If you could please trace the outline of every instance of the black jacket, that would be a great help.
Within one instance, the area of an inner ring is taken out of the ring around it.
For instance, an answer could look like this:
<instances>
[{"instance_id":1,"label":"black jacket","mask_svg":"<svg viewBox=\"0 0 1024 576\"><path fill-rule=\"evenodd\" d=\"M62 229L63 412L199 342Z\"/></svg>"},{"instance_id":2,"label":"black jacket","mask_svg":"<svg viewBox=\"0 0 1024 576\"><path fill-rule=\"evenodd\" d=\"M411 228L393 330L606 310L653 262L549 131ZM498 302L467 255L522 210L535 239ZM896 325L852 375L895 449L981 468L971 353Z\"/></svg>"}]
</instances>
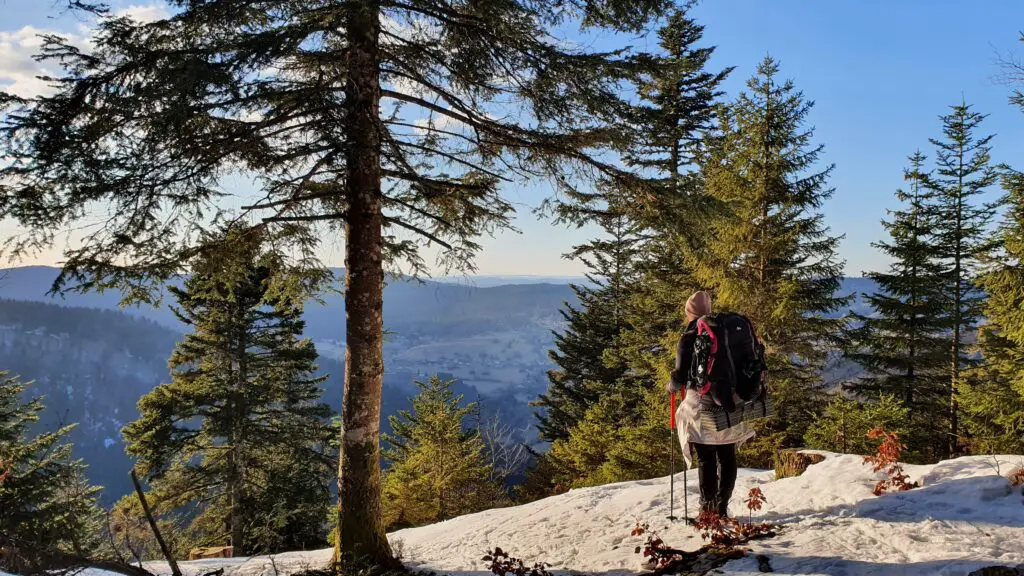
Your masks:
<instances>
[{"instance_id":1,"label":"black jacket","mask_svg":"<svg viewBox=\"0 0 1024 576\"><path fill-rule=\"evenodd\" d=\"M689 374L692 364L692 358L694 349L694 345L697 334L697 321L695 320L689 323L681 335L677 348L675 366L674 370L671 373L671 379L670 386L672 390L680 390L688 386Z\"/></svg>"}]
</instances>

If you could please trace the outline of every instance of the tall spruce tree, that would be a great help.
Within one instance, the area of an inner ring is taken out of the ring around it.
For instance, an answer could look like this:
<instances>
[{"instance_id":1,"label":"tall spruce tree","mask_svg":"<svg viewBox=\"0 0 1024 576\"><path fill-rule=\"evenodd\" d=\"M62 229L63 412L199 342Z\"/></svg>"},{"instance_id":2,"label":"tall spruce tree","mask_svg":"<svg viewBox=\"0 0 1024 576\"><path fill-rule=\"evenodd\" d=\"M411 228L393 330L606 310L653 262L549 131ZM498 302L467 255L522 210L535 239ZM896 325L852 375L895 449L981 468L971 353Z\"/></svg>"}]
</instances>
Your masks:
<instances>
[{"instance_id":1,"label":"tall spruce tree","mask_svg":"<svg viewBox=\"0 0 1024 576\"><path fill-rule=\"evenodd\" d=\"M311 341L302 339L304 302L310 292L305 279L290 273L276 256L266 250L268 237L231 226L197 259L183 287L168 287L178 302L175 315L192 330L177 346L170 360L172 379L144 396L139 402L140 418L124 428L128 452L133 455L158 492L173 493L177 502L199 504L193 525L209 527L211 534L227 534L236 554L279 551L281 545L308 547L325 542L324 520L329 506L332 457L326 453L331 433L329 406L320 402L322 377L314 376L317 353ZM312 527L299 525L292 518L315 522ZM278 526L280 530L261 530L266 525ZM319 540L300 540L319 533Z\"/></svg>"},{"instance_id":2,"label":"tall spruce tree","mask_svg":"<svg viewBox=\"0 0 1024 576\"><path fill-rule=\"evenodd\" d=\"M1004 219L997 234L997 243L985 257L986 270L977 283L986 295L983 312L985 320L980 329L978 348L984 362L981 367L969 371L960 386L966 422L973 449L978 452L997 453L1021 453L1024 449L1024 174L1010 170L1002 177L1006 191Z\"/></svg>"},{"instance_id":3,"label":"tall spruce tree","mask_svg":"<svg viewBox=\"0 0 1024 576\"><path fill-rule=\"evenodd\" d=\"M695 169L706 150L707 133L714 128L715 107L718 100L724 93L719 86L734 69L729 67L717 72L708 70L715 46L698 46L703 37L704 27L696 23L687 13L688 5L673 10L657 33L661 53L646 56L643 60L646 66L634 81L640 101L634 106L630 119L635 131L635 143L624 156L626 163L646 176L657 202L640 206L653 209L637 218L653 227L687 233L687 218L697 218L693 211L701 206L697 201L700 191L699 172Z\"/></svg>"},{"instance_id":4,"label":"tall spruce tree","mask_svg":"<svg viewBox=\"0 0 1024 576\"><path fill-rule=\"evenodd\" d=\"M41 552L59 550L84 556L90 553L101 512L97 504L99 488L90 486L85 482L85 465L72 457L72 445L65 439L72 426L33 436L30 430L39 420L44 408L41 399L21 400L27 386L5 371L0 371L0 533L15 540L15 547L20 545ZM23 553L32 555L27 548Z\"/></svg>"},{"instance_id":5,"label":"tall spruce tree","mask_svg":"<svg viewBox=\"0 0 1024 576\"><path fill-rule=\"evenodd\" d=\"M634 144L623 160L643 176L655 201L625 206L638 231L638 248L643 255L634 266L637 278L628 303L630 323L609 351L610 361L626 366L650 386L657 386L658 371L669 361L681 328L685 300L693 290L700 288L688 266L686 254L700 251L700 222L709 209L698 169L715 129L716 106L723 93L721 85L734 68L728 67L716 72L708 68L716 47L700 45L705 30L688 15L689 3L673 10L658 32L660 52L643 58L646 65L634 80L639 101L634 106L630 115ZM665 353L651 354L660 344Z\"/></svg>"},{"instance_id":6,"label":"tall spruce tree","mask_svg":"<svg viewBox=\"0 0 1024 576\"><path fill-rule=\"evenodd\" d=\"M948 361L947 403L948 431L946 456L953 456L959 453L960 432L957 385L963 367L973 364L963 341L965 335L974 329L981 315L984 296L977 288L974 280L978 272L979 258L990 246L988 227L995 215L995 206L981 199L997 181L998 175L991 161L989 144L993 136L977 136L976 131L986 116L971 110L968 104L954 105L950 114L942 116L943 139L930 139L936 150L936 175L922 179L930 194L929 216L934 222L934 241L950 270L943 287L948 304L946 308L952 330Z\"/></svg>"},{"instance_id":7,"label":"tall spruce tree","mask_svg":"<svg viewBox=\"0 0 1024 576\"><path fill-rule=\"evenodd\" d=\"M823 146L811 144L813 130L804 127L811 106L789 81L778 81L779 64L767 57L738 99L725 108L721 117L723 134L704 169L707 192L723 205L725 211L708 221L714 232L707 235L703 250L690 259L697 279L716 294L715 309L740 311L750 317L766 347L772 393L778 414L760 425L758 441L752 446L762 464L778 447L799 444L819 403L820 370L827 350L843 326L843 320L828 317L847 301L836 294L843 265L836 252L839 238L830 234L819 208L834 191L826 185L832 166L814 172Z\"/></svg>"},{"instance_id":8,"label":"tall spruce tree","mask_svg":"<svg viewBox=\"0 0 1024 576\"><path fill-rule=\"evenodd\" d=\"M568 438L570 431L583 417L587 409L616 386L627 370L620 362L609 366L605 359L608 347L628 325L626 308L630 290L635 280L633 271L637 258L637 234L626 216L612 214L601 218L605 236L576 247L569 256L583 262L589 270L586 274L588 284L571 285L578 301L575 305L567 303L560 313L568 324L562 333L555 332L555 349L549 351L549 356L558 367L548 372L549 388L534 404L544 410L537 415L540 438L548 442Z\"/></svg>"},{"instance_id":9,"label":"tall spruce tree","mask_svg":"<svg viewBox=\"0 0 1024 576\"><path fill-rule=\"evenodd\" d=\"M458 2L371 0L171 0L171 16L145 24L122 18L103 19L87 51L50 37L41 54L58 73L56 94L27 99L3 95L2 154L10 160L0 171L0 218L12 218L30 231L8 249L22 255L53 244L55 231L72 227L99 204L110 218L80 245L70 250L56 289L114 286L144 299L153 282L179 272L196 248L196 227L228 208L220 199L222 177L242 171L258 183L260 198L245 211L268 226L285 226L305 255L318 241L344 233L346 247L346 360L337 553L385 566L395 565L380 519L379 427L383 361L382 294L386 264L406 264L417 272L426 268L418 248L440 246L440 265L471 268L478 235L508 225L512 206L499 194L499 184L522 177L551 177L559 192L555 207L589 201L591 177L626 178L604 153L625 141L618 125L624 106L618 88L637 63L619 51L594 52L565 37L573 28L637 32L666 10L671 0L523 0ZM70 6L97 11L102 0L67 0Z\"/></svg>"},{"instance_id":10,"label":"tall spruce tree","mask_svg":"<svg viewBox=\"0 0 1024 576\"><path fill-rule=\"evenodd\" d=\"M395 529L437 522L498 505L502 487L491 479L491 468L479 430L471 426L470 418L480 409L476 403L463 404L463 396L457 396L452 389L453 382L433 376L426 382L415 382L420 392L412 401L412 408L389 418L393 434L384 436L385 448L384 455L391 465L384 475L385 525Z\"/></svg>"},{"instance_id":11,"label":"tall spruce tree","mask_svg":"<svg viewBox=\"0 0 1024 576\"><path fill-rule=\"evenodd\" d=\"M942 413L947 401L948 366L947 337L949 322L942 285L949 270L941 260L932 236L935 224L926 205L930 198L922 186L925 156L918 151L909 157L910 165L904 175L910 184L909 191L899 190L895 194L905 208L890 212L891 219L882 223L892 240L872 244L893 260L888 272L875 272L867 274L879 287L879 291L863 295L874 313L867 316L851 315L858 326L850 331L852 336L846 356L867 369L867 374L846 387L851 390L877 398L887 395L902 402L912 423L903 438L914 452L927 452L932 459L943 456L948 422L936 416Z\"/></svg>"},{"instance_id":12,"label":"tall spruce tree","mask_svg":"<svg viewBox=\"0 0 1024 576\"><path fill-rule=\"evenodd\" d=\"M642 64L633 80L638 98L627 117L633 144L623 160L643 177L652 201L639 203L624 202L613 185L604 190L606 204L586 217L599 221L611 214L624 214L631 230L630 250L635 254L629 266L631 278L626 296L616 304L623 311L615 329L590 335L592 357L600 358L605 371L604 391L571 405L586 408L571 415L574 426L563 432L537 466L549 486L578 486L649 477L662 473L674 442L667 439L667 399L661 386L681 327L684 303L691 287L696 287L685 265L684 251L696 250L694 228L703 206L700 179L696 169L705 148L705 133L714 128L715 103L721 95L720 85L732 69L715 72L707 70L715 47L700 47L704 29L688 16L686 8L675 8L658 31L660 52L640 57Z\"/></svg>"}]
</instances>

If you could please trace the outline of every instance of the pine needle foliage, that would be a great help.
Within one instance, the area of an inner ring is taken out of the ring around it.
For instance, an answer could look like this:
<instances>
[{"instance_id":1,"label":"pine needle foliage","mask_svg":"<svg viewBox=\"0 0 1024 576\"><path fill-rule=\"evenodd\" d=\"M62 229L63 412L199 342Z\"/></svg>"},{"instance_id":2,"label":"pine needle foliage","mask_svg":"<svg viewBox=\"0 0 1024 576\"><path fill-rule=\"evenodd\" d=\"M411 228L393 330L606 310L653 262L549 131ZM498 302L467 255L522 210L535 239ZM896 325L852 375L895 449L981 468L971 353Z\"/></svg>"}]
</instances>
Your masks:
<instances>
[{"instance_id":1,"label":"pine needle foliage","mask_svg":"<svg viewBox=\"0 0 1024 576\"><path fill-rule=\"evenodd\" d=\"M564 331L554 333L555 348L549 351L549 356L558 368L548 371L549 388L534 404L542 409L537 415L540 438L548 442L567 438L589 408L603 395L613 392L627 371L626 365L606 359L608 348L629 325L628 300L636 282L634 270L639 255L637 234L634 227L623 214L601 218L604 236L576 247L570 256L581 261L588 268L587 283L571 286L577 298L576 304L566 304L561 314L566 323Z\"/></svg>"},{"instance_id":2,"label":"pine needle foliage","mask_svg":"<svg viewBox=\"0 0 1024 576\"><path fill-rule=\"evenodd\" d=\"M493 507L502 504L502 486L492 479L491 468L479 430L471 426L473 418L479 416L477 403L465 403L452 389L453 381L434 376L426 382L415 382L420 392L412 401L412 408L389 418L393 433L384 436L384 455L390 465L384 476L385 523L390 530L439 522L457 516Z\"/></svg>"},{"instance_id":3,"label":"pine needle foliage","mask_svg":"<svg viewBox=\"0 0 1024 576\"><path fill-rule=\"evenodd\" d=\"M867 436L874 427L882 426L888 430L904 435L908 425L907 418L910 411L901 400L889 395L882 395L876 401L860 402L846 398L837 393L831 400L825 410L810 428L805 436L806 446L813 449L827 450L845 454L869 455L876 452L879 442Z\"/></svg>"},{"instance_id":4,"label":"pine needle foliage","mask_svg":"<svg viewBox=\"0 0 1024 576\"><path fill-rule=\"evenodd\" d=\"M984 259L985 271L977 282L987 296L983 312L985 320L981 326L977 349L985 363L967 372L958 389L961 394L965 421L972 450L977 453L1021 453L1024 449L1024 174L1008 170L1003 177L1006 211L996 236L997 244Z\"/></svg>"},{"instance_id":5,"label":"pine needle foliage","mask_svg":"<svg viewBox=\"0 0 1024 576\"><path fill-rule=\"evenodd\" d=\"M811 105L790 81L779 81L779 64L769 57L762 62L744 92L720 113L721 135L703 169L706 191L723 209L709 220L703 250L692 255L690 264L698 281L714 292L716 309L739 311L749 316L766 346L771 388L778 415L759 424L759 438L747 448L759 462L779 448L799 445L812 418L821 409L820 372L827 351L834 343L845 322L834 315L847 301L836 295L843 264L837 253L839 239L823 223L822 205L834 192L827 184L832 166L816 169L823 147L812 143L813 131L805 127Z\"/></svg>"},{"instance_id":6,"label":"pine needle foliage","mask_svg":"<svg viewBox=\"0 0 1024 576\"><path fill-rule=\"evenodd\" d=\"M959 455L962 438L959 422L959 401L956 387L963 369L977 363L969 355L963 338L975 329L981 316L984 298L975 281L979 271L980 259L991 247L989 227L995 216L997 206L984 198L997 182L998 174L991 162L991 135L978 136L977 132L985 117L964 103L951 107L951 113L941 116L943 137L930 140L936 151L936 174L921 179L931 196L928 205L929 217L934 223L934 242L940 249L940 257L948 270L942 289L947 302L945 314L949 317L950 330L947 378L947 439L946 456Z\"/></svg>"},{"instance_id":7,"label":"pine needle foliage","mask_svg":"<svg viewBox=\"0 0 1024 576\"><path fill-rule=\"evenodd\" d=\"M44 550L57 550L82 555L91 553L97 538L102 514L97 502L100 488L89 485L86 480L84 463L72 457L72 445L65 438L74 425L63 426L54 431L32 434L45 409L41 398L22 399L28 385L4 371L0 371L0 532Z\"/></svg>"},{"instance_id":8,"label":"pine needle foliage","mask_svg":"<svg viewBox=\"0 0 1024 576\"><path fill-rule=\"evenodd\" d=\"M302 338L304 302L318 280L295 275L266 247L267 237L233 226L210 240L220 249L205 251L182 286L169 288L177 301L176 316L193 330L177 346L170 360L172 379L144 396L139 402L140 418L124 427L127 448L159 494L172 499L176 507L196 506L193 525L212 535L223 535L221 545L233 545L238 554L308 548L325 543L330 480L335 460L327 451L333 430L328 421L332 410L320 400L323 377L314 376L317 353L311 341Z\"/></svg>"}]
</instances>

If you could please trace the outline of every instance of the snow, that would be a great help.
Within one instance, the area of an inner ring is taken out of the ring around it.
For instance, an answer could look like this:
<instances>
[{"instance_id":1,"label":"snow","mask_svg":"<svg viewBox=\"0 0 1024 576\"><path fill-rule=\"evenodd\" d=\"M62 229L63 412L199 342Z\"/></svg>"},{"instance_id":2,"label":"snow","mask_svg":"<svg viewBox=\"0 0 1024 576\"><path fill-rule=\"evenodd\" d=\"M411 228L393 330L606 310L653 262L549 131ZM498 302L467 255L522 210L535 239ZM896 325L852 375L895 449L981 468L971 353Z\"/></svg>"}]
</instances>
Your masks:
<instances>
[{"instance_id":1,"label":"snow","mask_svg":"<svg viewBox=\"0 0 1024 576\"><path fill-rule=\"evenodd\" d=\"M221 568L225 568L225 576L281 576L314 569L321 569L329 565L333 554L333 549L315 551L282 553L271 556L260 556L249 558L221 558L179 562L179 566L184 576L200 576ZM169 575L171 571L165 562L152 562L143 564L145 568L160 575Z\"/></svg>"},{"instance_id":2,"label":"snow","mask_svg":"<svg viewBox=\"0 0 1024 576\"><path fill-rule=\"evenodd\" d=\"M925 466L906 466L907 473L922 486L909 492L873 496L872 490L879 477L857 456L822 453L826 458L798 477L775 481L772 471L741 470L731 508L734 513L746 512L742 501L751 487L760 486L767 499L764 511L755 517L783 525L778 537L751 543L752 552L768 556L776 574L881 575L963 575L982 566L1024 564L1024 503L1021 492L1001 476L1024 462L1024 456L967 457ZM669 477L577 490L522 506L486 511L429 526L395 532L389 538L409 566L451 574L482 575L488 572L481 557L496 545L529 563L547 561L555 570L591 574L633 574L641 571L642 558L633 552L644 538L629 536L635 522L647 522L674 548L695 549L703 545L697 532L683 523L669 523ZM321 550L247 559L223 559L181 563L188 576L195 576L219 567L231 568L225 576L271 576L328 564L331 550ZM723 567L721 572L735 576L759 572L753 554ZM686 474L691 514L698 495L696 471ZM682 516L684 502L682 491L683 473L676 475L677 515ZM147 567L166 575L168 567L154 562Z\"/></svg>"},{"instance_id":3,"label":"snow","mask_svg":"<svg viewBox=\"0 0 1024 576\"><path fill-rule=\"evenodd\" d=\"M783 532L777 538L751 543L754 553L768 555L777 573L850 575L857 574L963 574L983 565L1024 563L1024 508L1019 489L1014 490L996 471L996 461L1004 474L1024 460L1022 456L968 457L929 466L907 466L907 472L923 486L913 491L876 497L871 493L878 477L856 456L822 453L827 458L798 477L774 481L772 471L741 470L731 508L736 515L745 509L742 501L751 487L760 486L768 501L760 518L783 524ZM681 523L667 523L669 483L666 478L577 490L518 508L489 511L426 527L394 533L390 538L402 541L407 562L440 571L479 571L484 551L496 545L529 562L544 560L559 569L596 573L636 572L642 559L633 550L643 539L628 536L635 521L649 522L670 546L697 549L702 543L695 530ZM753 557L729 564L724 571L758 571ZM690 472L688 488L691 511L698 494L696 473ZM683 477L677 476L677 491Z\"/></svg>"}]
</instances>

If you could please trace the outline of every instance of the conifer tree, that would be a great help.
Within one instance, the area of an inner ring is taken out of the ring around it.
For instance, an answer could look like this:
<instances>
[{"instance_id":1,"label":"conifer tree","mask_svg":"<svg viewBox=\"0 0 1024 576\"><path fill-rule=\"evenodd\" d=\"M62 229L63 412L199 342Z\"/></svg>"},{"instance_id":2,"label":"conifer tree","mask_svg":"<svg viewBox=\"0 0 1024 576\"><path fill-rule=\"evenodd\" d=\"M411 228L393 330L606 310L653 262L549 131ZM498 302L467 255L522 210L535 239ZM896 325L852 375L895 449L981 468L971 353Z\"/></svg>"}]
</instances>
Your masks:
<instances>
[{"instance_id":1,"label":"conifer tree","mask_svg":"<svg viewBox=\"0 0 1024 576\"><path fill-rule=\"evenodd\" d=\"M654 210L640 216L640 220L656 227L686 234L689 230L687 219L697 219L694 211L700 208L698 198L701 187L696 167L705 152L708 133L714 128L715 108L718 99L724 94L720 86L734 68L730 67L717 72L708 71L709 62L715 50L714 46L698 47L705 29L687 15L688 5L673 10L657 33L661 53L645 56L647 66L634 82L640 100L630 117L636 131L635 143L624 157L627 164L644 174L658 202L652 205L643 205Z\"/></svg>"},{"instance_id":2,"label":"conifer tree","mask_svg":"<svg viewBox=\"0 0 1024 576\"><path fill-rule=\"evenodd\" d=\"M56 288L126 287L131 297L145 298L154 282L178 273L196 249L196 228L229 208L221 200L223 176L242 172L254 177L260 196L244 213L266 225L286 227L298 252L307 257L320 239L344 234L346 246L346 385L340 478L338 560L355 557L383 567L395 566L380 518L379 427L383 361L382 293L386 266L424 271L419 247L440 247L440 266L471 269L478 235L509 225L512 206L498 193L501 182L545 176L558 187L554 207L587 202L594 177L622 180L629 176L607 160L607 151L627 144L618 123L625 106L619 86L634 70L637 62L619 51L594 52L566 39L573 27L637 33L669 7L670 0L524 0L441 3L430 0L260 1L172 0L172 16L145 24L122 18L105 18L87 51L52 37L41 50L56 74L57 93L29 99L3 94L2 147L0 218L12 218L30 232L8 248L17 256L54 244L54 231L75 226L98 202L111 219L69 252ZM97 10L102 1L67 0L72 7Z\"/></svg>"},{"instance_id":3,"label":"conifer tree","mask_svg":"<svg viewBox=\"0 0 1024 576\"><path fill-rule=\"evenodd\" d=\"M842 307L846 299L836 296L843 265L836 252L839 238L831 235L822 220L821 205L834 191L826 185L832 166L814 172L823 146L811 144L813 130L804 127L811 106L789 81L778 81L778 63L767 57L738 99L725 108L721 117L722 135L704 168L707 193L723 205L725 211L708 221L714 232L707 235L703 250L690 258L697 279L715 293L715 309L740 311L750 317L766 346L771 388L778 415L760 424L759 437L750 450L759 453L758 461L769 457L777 447L800 444L811 415L820 410L819 375L826 351L841 329L844 321L827 316Z\"/></svg>"},{"instance_id":4,"label":"conifer tree","mask_svg":"<svg viewBox=\"0 0 1024 576\"><path fill-rule=\"evenodd\" d=\"M656 201L639 205L647 210L629 212L640 232L643 254L635 266L638 278L630 300L631 327L621 335L613 353L636 372L651 377L656 369L654 364L665 361L666 354L658 357L647 352L661 344L672 351L669 341L678 337L683 318L683 306L690 293L701 286L694 280L685 255L700 251L700 222L710 209L704 194L699 167L715 128L716 105L722 95L721 84L734 69L729 67L717 72L708 69L715 46L699 46L705 29L688 16L688 5L674 9L658 32L660 54L649 55L649 67L635 81L637 93L641 100L635 107L631 116L636 143L625 157L627 163L644 175Z\"/></svg>"},{"instance_id":5,"label":"conifer tree","mask_svg":"<svg viewBox=\"0 0 1024 576\"><path fill-rule=\"evenodd\" d=\"M637 256L637 237L627 218L620 214L601 218L606 236L576 247L570 256L583 262L589 270L586 275L589 284L571 285L578 301L575 305L567 303L560 313L568 325L562 333L555 332L555 349L549 351L549 356L559 368L548 371L549 389L533 404L544 409L537 414L540 438L548 442L568 438L571 429L581 420L587 409L603 395L610 392L627 370L622 364L607 366L605 353L609 346L628 325L626 305L630 290L635 281L633 270Z\"/></svg>"},{"instance_id":6,"label":"conifer tree","mask_svg":"<svg viewBox=\"0 0 1024 576\"><path fill-rule=\"evenodd\" d=\"M882 426L888 431L898 433L902 439L906 437L909 411L904 402L892 396L884 394L873 401L864 403L851 400L840 394L836 394L821 415L808 430L805 436L806 446L813 449L827 450L847 454L869 455L876 452L878 442L868 438L867 433L875 427ZM910 458L914 458L912 449L907 454Z\"/></svg>"},{"instance_id":7,"label":"conifer tree","mask_svg":"<svg viewBox=\"0 0 1024 576\"><path fill-rule=\"evenodd\" d=\"M975 451L983 453L1022 453L1024 449L1024 174L1009 170L1002 179L1006 190L1004 219L997 234L997 243L984 258L986 268L978 283L986 295L983 312L985 320L980 329L978 348L985 363L980 367L969 371L960 386L968 431Z\"/></svg>"},{"instance_id":8,"label":"conifer tree","mask_svg":"<svg viewBox=\"0 0 1024 576\"><path fill-rule=\"evenodd\" d=\"M929 212L934 225L933 233L942 258L949 267L949 273L943 287L948 304L947 311L951 328L951 340L948 358L947 411L948 424L946 456L958 455L961 437L959 424L957 384L963 367L973 364L963 341L965 335L975 328L980 315L984 297L973 282L978 270L980 256L989 248L988 227L995 215L995 207L979 198L997 181L997 173L991 163L989 142L993 136L977 136L976 131L986 116L971 110L969 104L954 105L950 114L942 116L943 139L930 139L936 150L936 175L922 180L930 193Z\"/></svg>"},{"instance_id":9,"label":"conifer tree","mask_svg":"<svg viewBox=\"0 0 1024 576\"><path fill-rule=\"evenodd\" d=\"M208 527L209 534L227 534L236 554L278 551L277 545L314 546L324 541L332 458L325 451L330 440L329 407L320 402L322 377L315 377L316 348L301 336L304 325L301 315L310 288L266 248L267 237L231 226L196 261L182 288L169 287L177 301L176 316L193 330L177 346L170 360L172 378L139 400L140 418L124 428L127 447L158 493L171 494L176 503L199 503L193 525ZM258 532L258 528L273 523L281 529ZM311 527L294 522L295 517L316 523ZM319 539L303 541L303 536L319 533Z\"/></svg>"},{"instance_id":10,"label":"conifer tree","mask_svg":"<svg viewBox=\"0 0 1024 576\"><path fill-rule=\"evenodd\" d=\"M587 412L582 420L571 430L568 438L554 442L549 452L543 455L552 486L560 485L567 488L585 487L664 476L667 472L670 454L680 450L674 431L669 429L669 412L663 388L638 385L634 381L632 388L623 387L622 393L601 397Z\"/></svg>"},{"instance_id":11,"label":"conifer tree","mask_svg":"<svg viewBox=\"0 0 1024 576\"><path fill-rule=\"evenodd\" d=\"M154 535L137 495L133 492L120 498L111 508L106 522L104 536L114 556L145 561L163 559L163 553L159 544ZM175 558L186 558L190 550L196 547L208 546L207 535L198 533L193 528L187 514L192 511L188 508L174 509L172 499L151 490L145 492L148 505L155 518L159 530L167 548Z\"/></svg>"},{"instance_id":12,"label":"conifer tree","mask_svg":"<svg viewBox=\"0 0 1024 576\"><path fill-rule=\"evenodd\" d=\"M26 385L4 371L0 371L0 532L43 551L56 549L81 555L89 553L98 532L96 528L101 512L97 504L99 488L90 486L85 481L85 464L72 458L72 446L65 438L73 426L64 426L55 431L32 436L30 429L39 419L45 407L38 397L23 403L22 398Z\"/></svg>"},{"instance_id":13,"label":"conifer tree","mask_svg":"<svg viewBox=\"0 0 1024 576\"><path fill-rule=\"evenodd\" d=\"M500 505L501 486L491 480L491 468L479 430L471 426L470 418L477 414L479 407L476 403L463 404L463 398L452 391L452 382L433 376L426 382L415 382L420 392L412 401L412 408L389 418L393 434L384 435L385 448L384 454L390 465L384 476L384 525L395 529L438 522L460 515Z\"/></svg>"},{"instance_id":14,"label":"conifer tree","mask_svg":"<svg viewBox=\"0 0 1024 576\"><path fill-rule=\"evenodd\" d=\"M948 271L941 258L932 236L935 224L926 204L930 200L921 186L925 156L918 152L909 157L910 165L904 176L910 183L909 191L898 190L896 195L905 208L890 212L891 219L882 223L892 240L872 244L893 260L888 272L875 272L867 274L879 287L879 291L864 297L875 313L866 316L850 315L860 325L850 331L852 336L846 357L867 368L867 374L846 387L876 399L882 395L889 395L903 403L913 424L903 438L913 450L927 450L934 459L943 456L948 423L938 416L946 405L947 375L947 334L949 325L942 285Z\"/></svg>"},{"instance_id":15,"label":"conifer tree","mask_svg":"<svg viewBox=\"0 0 1024 576\"><path fill-rule=\"evenodd\" d=\"M707 207L702 200L702 184L696 168L705 151L707 132L714 129L715 103L722 93L719 86L733 68L711 73L707 68L715 47L699 47L704 31L682 7L674 9L658 32L660 52L640 58L645 64L634 80L639 100L629 115L633 145L623 159L643 176L653 201L634 204L624 203L613 193L604 209L625 214L633 229L631 275L627 298L619 303L626 315L613 339L599 333L597 340L604 339L603 361L615 380L605 383L605 391L588 399L586 412L573 415L577 425L558 439L537 467L552 485L578 486L649 477L664 473L669 451L677 449L666 427L668 400L661 385L682 327L684 301L698 285L691 276L684 254L700 249L695 225Z\"/></svg>"}]
</instances>

